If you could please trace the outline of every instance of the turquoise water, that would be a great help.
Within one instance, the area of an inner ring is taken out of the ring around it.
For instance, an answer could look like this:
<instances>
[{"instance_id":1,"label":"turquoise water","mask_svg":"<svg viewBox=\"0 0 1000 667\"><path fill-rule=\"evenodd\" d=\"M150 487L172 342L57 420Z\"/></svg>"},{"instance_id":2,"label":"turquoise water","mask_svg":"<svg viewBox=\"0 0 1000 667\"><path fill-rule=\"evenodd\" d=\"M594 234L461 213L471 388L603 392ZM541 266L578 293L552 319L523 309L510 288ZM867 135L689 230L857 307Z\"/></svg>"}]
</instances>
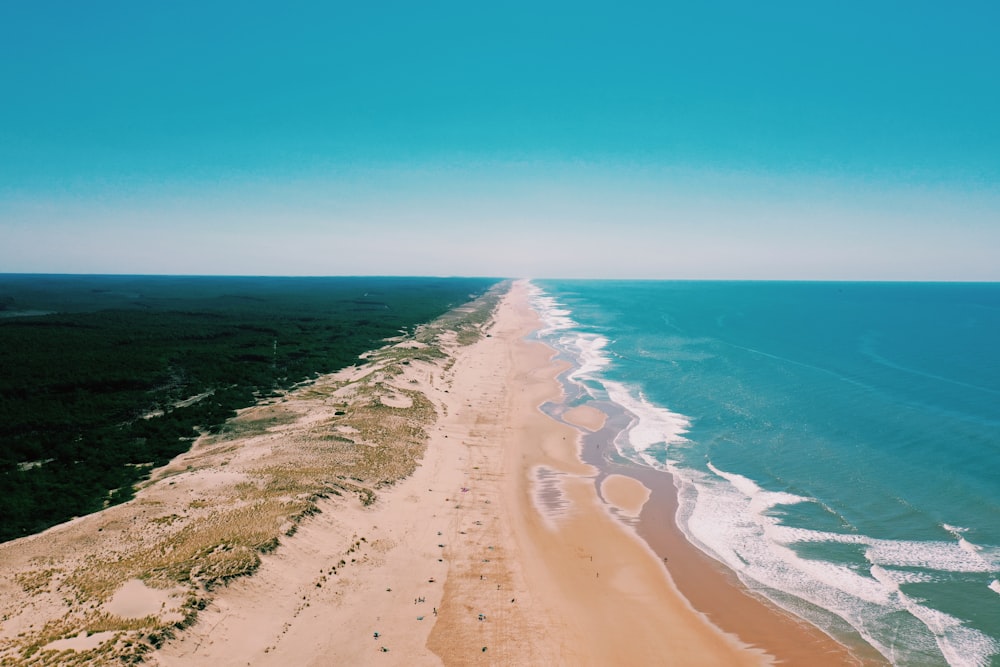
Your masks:
<instances>
[{"instance_id":1,"label":"turquoise water","mask_svg":"<svg viewBox=\"0 0 1000 667\"><path fill-rule=\"evenodd\" d=\"M617 452L634 463L671 470L680 487L679 524L693 543L734 570L745 584L837 635L852 628L896 665L1000 665L1000 284L534 281L534 303L547 325L538 335L575 364L565 380L588 400L609 401L631 414L631 426L616 437Z\"/></svg>"}]
</instances>

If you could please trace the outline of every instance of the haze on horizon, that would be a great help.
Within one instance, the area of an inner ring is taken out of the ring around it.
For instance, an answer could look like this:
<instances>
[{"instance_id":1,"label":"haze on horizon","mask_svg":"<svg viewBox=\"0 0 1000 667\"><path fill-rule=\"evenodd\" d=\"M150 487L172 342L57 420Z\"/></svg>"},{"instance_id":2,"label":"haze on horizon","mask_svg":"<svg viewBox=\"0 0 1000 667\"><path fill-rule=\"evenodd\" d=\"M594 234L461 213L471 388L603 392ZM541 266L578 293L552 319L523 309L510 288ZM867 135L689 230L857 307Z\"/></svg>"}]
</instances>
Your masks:
<instances>
[{"instance_id":1,"label":"haze on horizon","mask_svg":"<svg viewBox=\"0 0 1000 667\"><path fill-rule=\"evenodd\" d=\"M304 2L278 8L261 3L42 2L0 5L0 272L292 275L464 275L638 278L929 280L1000 280L1000 41L994 38L1000 7L982 0L953 7L933 3L638 3L625 8L603 3L352 3Z\"/></svg>"}]
</instances>

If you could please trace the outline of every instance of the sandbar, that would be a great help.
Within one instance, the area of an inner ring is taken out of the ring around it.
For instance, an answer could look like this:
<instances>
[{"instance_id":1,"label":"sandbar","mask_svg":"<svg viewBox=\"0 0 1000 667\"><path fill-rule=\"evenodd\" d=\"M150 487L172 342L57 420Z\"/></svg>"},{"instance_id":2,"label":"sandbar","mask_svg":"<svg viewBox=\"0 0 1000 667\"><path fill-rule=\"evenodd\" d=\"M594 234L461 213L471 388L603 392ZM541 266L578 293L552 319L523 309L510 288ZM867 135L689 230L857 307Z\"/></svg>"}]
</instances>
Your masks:
<instances>
[{"instance_id":1,"label":"sandbar","mask_svg":"<svg viewBox=\"0 0 1000 667\"><path fill-rule=\"evenodd\" d=\"M562 416L564 420L571 424L587 429L588 431L595 432L602 429L607 419L607 415L598 409L588 405L579 405L565 411Z\"/></svg>"}]
</instances>

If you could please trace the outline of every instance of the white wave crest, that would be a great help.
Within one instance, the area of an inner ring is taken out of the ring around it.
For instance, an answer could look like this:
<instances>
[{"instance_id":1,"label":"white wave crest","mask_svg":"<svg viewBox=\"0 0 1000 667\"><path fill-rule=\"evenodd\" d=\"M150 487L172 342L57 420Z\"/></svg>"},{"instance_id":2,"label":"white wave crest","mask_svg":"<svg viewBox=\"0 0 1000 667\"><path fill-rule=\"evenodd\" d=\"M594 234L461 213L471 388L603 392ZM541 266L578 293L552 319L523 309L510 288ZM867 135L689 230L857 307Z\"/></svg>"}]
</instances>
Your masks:
<instances>
[{"instance_id":1,"label":"white wave crest","mask_svg":"<svg viewBox=\"0 0 1000 667\"><path fill-rule=\"evenodd\" d=\"M603 384L609 399L623 408L633 418L630 426L616 439L615 444L622 456L634 460L638 459L650 467L663 467L662 463L652 455L652 450L659 444L665 452L672 445L686 442L685 434L689 431L691 423L688 417L651 403L639 392L633 393L623 384L617 382L605 380Z\"/></svg>"},{"instance_id":2,"label":"white wave crest","mask_svg":"<svg viewBox=\"0 0 1000 667\"><path fill-rule=\"evenodd\" d=\"M529 304L538 314L543 323L543 327L539 330L538 335L543 336L578 326L569 316L571 313L560 305L553 297L549 296L542 290L532 283L528 282L526 286L529 297Z\"/></svg>"},{"instance_id":3,"label":"white wave crest","mask_svg":"<svg viewBox=\"0 0 1000 667\"><path fill-rule=\"evenodd\" d=\"M994 639L962 624L960 620L923 604L899 590L902 584L935 582L950 572L990 573L992 564L958 541L913 541L877 539L858 534L844 534L783 526L771 510L777 506L815 501L795 494L767 491L748 478L721 470L710 462L710 474L684 468L672 470L687 479L682 486L679 522L692 541L729 566L749 587L779 590L834 613L855 627L863 637L890 660L904 664L918 661L935 647L951 665L987 665L1000 648ZM806 543L856 544L864 547L869 570L801 556L794 547ZM892 627L898 639L894 647L882 643L878 629ZM790 599L775 600L807 616ZM897 615L899 611L909 612L911 621ZM911 567L924 568L925 572L902 569ZM904 651L915 652L908 660Z\"/></svg>"},{"instance_id":4,"label":"white wave crest","mask_svg":"<svg viewBox=\"0 0 1000 667\"><path fill-rule=\"evenodd\" d=\"M563 336L560 341L565 349L572 350L579 362L577 366L566 378L572 381L593 378L596 373L610 364L610 359L604 351L608 341L605 337L594 334L585 334L581 333L573 336Z\"/></svg>"}]
</instances>

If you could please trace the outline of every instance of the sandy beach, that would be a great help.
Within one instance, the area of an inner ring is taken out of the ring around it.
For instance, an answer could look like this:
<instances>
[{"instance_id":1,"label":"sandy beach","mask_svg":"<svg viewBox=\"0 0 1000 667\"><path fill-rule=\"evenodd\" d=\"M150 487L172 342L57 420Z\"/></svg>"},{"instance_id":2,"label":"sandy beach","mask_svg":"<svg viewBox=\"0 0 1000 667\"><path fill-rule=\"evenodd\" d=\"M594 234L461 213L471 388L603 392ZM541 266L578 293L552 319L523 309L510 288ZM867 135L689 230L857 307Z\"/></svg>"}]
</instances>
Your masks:
<instances>
[{"instance_id":1,"label":"sandy beach","mask_svg":"<svg viewBox=\"0 0 1000 667\"><path fill-rule=\"evenodd\" d=\"M245 410L222 437L206 437L154 477L133 501L0 547L0 659L6 664L110 664L132 654L153 665L416 665L649 664L680 665L846 664L859 661L826 635L750 596L677 534L665 480L616 468L596 483L599 470L581 458L582 435L602 428L604 415L583 405L554 420L538 408L562 397L557 375L565 368L549 348L526 337L539 326L523 283L515 283L489 317L447 320L371 355L369 363L319 380L272 403Z\"/></svg>"}]
</instances>

